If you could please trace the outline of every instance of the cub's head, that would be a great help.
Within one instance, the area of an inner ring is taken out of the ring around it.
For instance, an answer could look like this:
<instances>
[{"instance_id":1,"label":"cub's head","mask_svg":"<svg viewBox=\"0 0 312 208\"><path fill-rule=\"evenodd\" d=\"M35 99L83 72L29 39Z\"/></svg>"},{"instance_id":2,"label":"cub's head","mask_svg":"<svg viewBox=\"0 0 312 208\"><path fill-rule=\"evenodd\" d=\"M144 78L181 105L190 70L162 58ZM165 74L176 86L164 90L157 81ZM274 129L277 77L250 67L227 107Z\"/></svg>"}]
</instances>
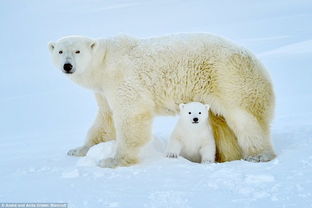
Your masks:
<instances>
[{"instance_id":1,"label":"cub's head","mask_svg":"<svg viewBox=\"0 0 312 208\"><path fill-rule=\"evenodd\" d=\"M181 104L179 105L180 111L180 118L189 123L195 125L205 122L205 123L207 122L209 106L208 104L204 104L197 102L192 102L190 103L185 104Z\"/></svg>"},{"instance_id":2,"label":"cub's head","mask_svg":"<svg viewBox=\"0 0 312 208\"><path fill-rule=\"evenodd\" d=\"M92 63L92 56L94 51L97 44L94 40L85 37L77 36L67 36L55 42L50 42L48 45L54 64L58 68L63 72L67 74L79 74L84 72Z\"/></svg>"}]
</instances>

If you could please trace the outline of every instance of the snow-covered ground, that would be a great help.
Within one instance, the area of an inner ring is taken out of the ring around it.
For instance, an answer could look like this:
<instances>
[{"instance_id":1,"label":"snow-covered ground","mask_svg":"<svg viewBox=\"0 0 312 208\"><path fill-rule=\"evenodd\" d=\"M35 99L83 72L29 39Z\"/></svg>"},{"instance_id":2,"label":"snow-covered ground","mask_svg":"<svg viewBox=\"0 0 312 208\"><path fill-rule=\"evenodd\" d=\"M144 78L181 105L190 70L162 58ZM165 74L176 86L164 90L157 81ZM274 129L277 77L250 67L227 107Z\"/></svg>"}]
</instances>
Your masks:
<instances>
[{"instance_id":1,"label":"snow-covered ground","mask_svg":"<svg viewBox=\"0 0 312 208\"><path fill-rule=\"evenodd\" d=\"M234 1L226 0L216 1L192 0L106 0L56 0L52 1L29 0L25 1L9 0L0 0L0 38L1 42L0 61L0 202L67 202L71 208L78 207L96 208L103 207L146 207L150 208L223 207L312 207L312 70L310 61L312 57L312 1L274 0L253 1L239 0ZM163 157L162 151L175 122L175 118L157 118L153 126L155 140L142 154L145 160L140 164L129 168L104 169L94 166L99 157L108 154L112 143L100 144L91 149L87 158L66 157L67 150L82 144L87 130L96 115L96 106L92 93L75 85L60 72L52 66L47 47L48 42L70 34L79 34L94 37L105 37L122 33L142 37L156 36L179 32L211 32L227 37L255 52L267 68L273 80L277 97L276 115L272 128L273 141L278 155L277 159L267 163L251 163L244 161L237 161L219 164L204 165L192 163L184 159L170 160Z\"/></svg>"}]
</instances>

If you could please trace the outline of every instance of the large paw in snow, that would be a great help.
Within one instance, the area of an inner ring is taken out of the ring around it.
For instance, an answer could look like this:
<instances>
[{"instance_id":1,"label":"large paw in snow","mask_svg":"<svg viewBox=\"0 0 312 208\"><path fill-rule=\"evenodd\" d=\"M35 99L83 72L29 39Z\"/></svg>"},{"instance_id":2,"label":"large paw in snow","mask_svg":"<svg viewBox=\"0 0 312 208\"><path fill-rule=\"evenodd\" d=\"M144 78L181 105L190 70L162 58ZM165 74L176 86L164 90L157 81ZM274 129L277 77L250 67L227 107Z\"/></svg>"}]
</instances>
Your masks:
<instances>
[{"instance_id":1,"label":"large paw in snow","mask_svg":"<svg viewBox=\"0 0 312 208\"><path fill-rule=\"evenodd\" d=\"M166 152L166 157L171 158L178 158L178 154L173 152L168 152L167 154Z\"/></svg>"},{"instance_id":2,"label":"large paw in snow","mask_svg":"<svg viewBox=\"0 0 312 208\"><path fill-rule=\"evenodd\" d=\"M262 153L264 154L260 154L253 156L247 156L243 159L250 162L267 162L272 160L277 156L273 153Z\"/></svg>"},{"instance_id":3,"label":"large paw in snow","mask_svg":"<svg viewBox=\"0 0 312 208\"><path fill-rule=\"evenodd\" d=\"M104 168L116 168L118 165L118 161L114 158L107 158L102 160L101 159L98 163L98 166Z\"/></svg>"},{"instance_id":4,"label":"large paw in snow","mask_svg":"<svg viewBox=\"0 0 312 208\"><path fill-rule=\"evenodd\" d=\"M67 152L67 155L71 156L75 156L80 157L86 156L87 153L89 149L89 147L83 146L81 147L77 147L79 148L72 149Z\"/></svg>"}]
</instances>

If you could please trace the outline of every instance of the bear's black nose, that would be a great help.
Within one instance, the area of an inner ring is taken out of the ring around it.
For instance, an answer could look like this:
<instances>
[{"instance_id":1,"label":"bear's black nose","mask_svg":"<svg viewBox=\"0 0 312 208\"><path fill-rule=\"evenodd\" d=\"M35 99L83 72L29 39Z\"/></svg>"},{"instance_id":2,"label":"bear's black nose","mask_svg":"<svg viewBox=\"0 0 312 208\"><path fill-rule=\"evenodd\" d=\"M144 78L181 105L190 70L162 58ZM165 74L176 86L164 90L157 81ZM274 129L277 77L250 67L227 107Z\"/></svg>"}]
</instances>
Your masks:
<instances>
[{"instance_id":1,"label":"bear's black nose","mask_svg":"<svg viewBox=\"0 0 312 208\"><path fill-rule=\"evenodd\" d=\"M194 119L193 117L193 120L196 124L198 122L198 118L196 116Z\"/></svg>"},{"instance_id":2,"label":"bear's black nose","mask_svg":"<svg viewBox=\"0 0 312 208\"><path fill-rule=\"evenodd\" d=\"M70 73L73 67L70 63L65 63L67 64L64 64L63 68L66 73Z\"/></svg>"}]
</instances>

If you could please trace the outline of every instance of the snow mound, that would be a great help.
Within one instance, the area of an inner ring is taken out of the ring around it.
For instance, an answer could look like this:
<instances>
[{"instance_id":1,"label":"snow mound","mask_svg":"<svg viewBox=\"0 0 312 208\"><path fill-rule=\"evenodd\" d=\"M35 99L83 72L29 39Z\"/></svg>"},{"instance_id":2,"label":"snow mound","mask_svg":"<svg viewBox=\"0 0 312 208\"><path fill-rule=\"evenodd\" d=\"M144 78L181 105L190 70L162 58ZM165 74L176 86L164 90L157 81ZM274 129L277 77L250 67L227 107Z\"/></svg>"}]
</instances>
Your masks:
<instances>
[{"instance_id":1,"label":"snow mound","mask_svg":"<svg viewBox=\"0 0 312 208\"><path fill-rule=\"evenodd\" d=\"M81 158L77 161L77 166L83 166L87 167L96 166L100 160L105 159L109 157L113 157L115 153L115 145L116 141L114 140L112 141L105 142L92 146L94 147L91 147L86 156ZM140 155L140 159L142 164L149 164L150 162L159 160L163 158L164 158L164 153L166 146L166 141L161 139L154 138L147 144L142 148Z\"/></svg>"}]
</instances>

